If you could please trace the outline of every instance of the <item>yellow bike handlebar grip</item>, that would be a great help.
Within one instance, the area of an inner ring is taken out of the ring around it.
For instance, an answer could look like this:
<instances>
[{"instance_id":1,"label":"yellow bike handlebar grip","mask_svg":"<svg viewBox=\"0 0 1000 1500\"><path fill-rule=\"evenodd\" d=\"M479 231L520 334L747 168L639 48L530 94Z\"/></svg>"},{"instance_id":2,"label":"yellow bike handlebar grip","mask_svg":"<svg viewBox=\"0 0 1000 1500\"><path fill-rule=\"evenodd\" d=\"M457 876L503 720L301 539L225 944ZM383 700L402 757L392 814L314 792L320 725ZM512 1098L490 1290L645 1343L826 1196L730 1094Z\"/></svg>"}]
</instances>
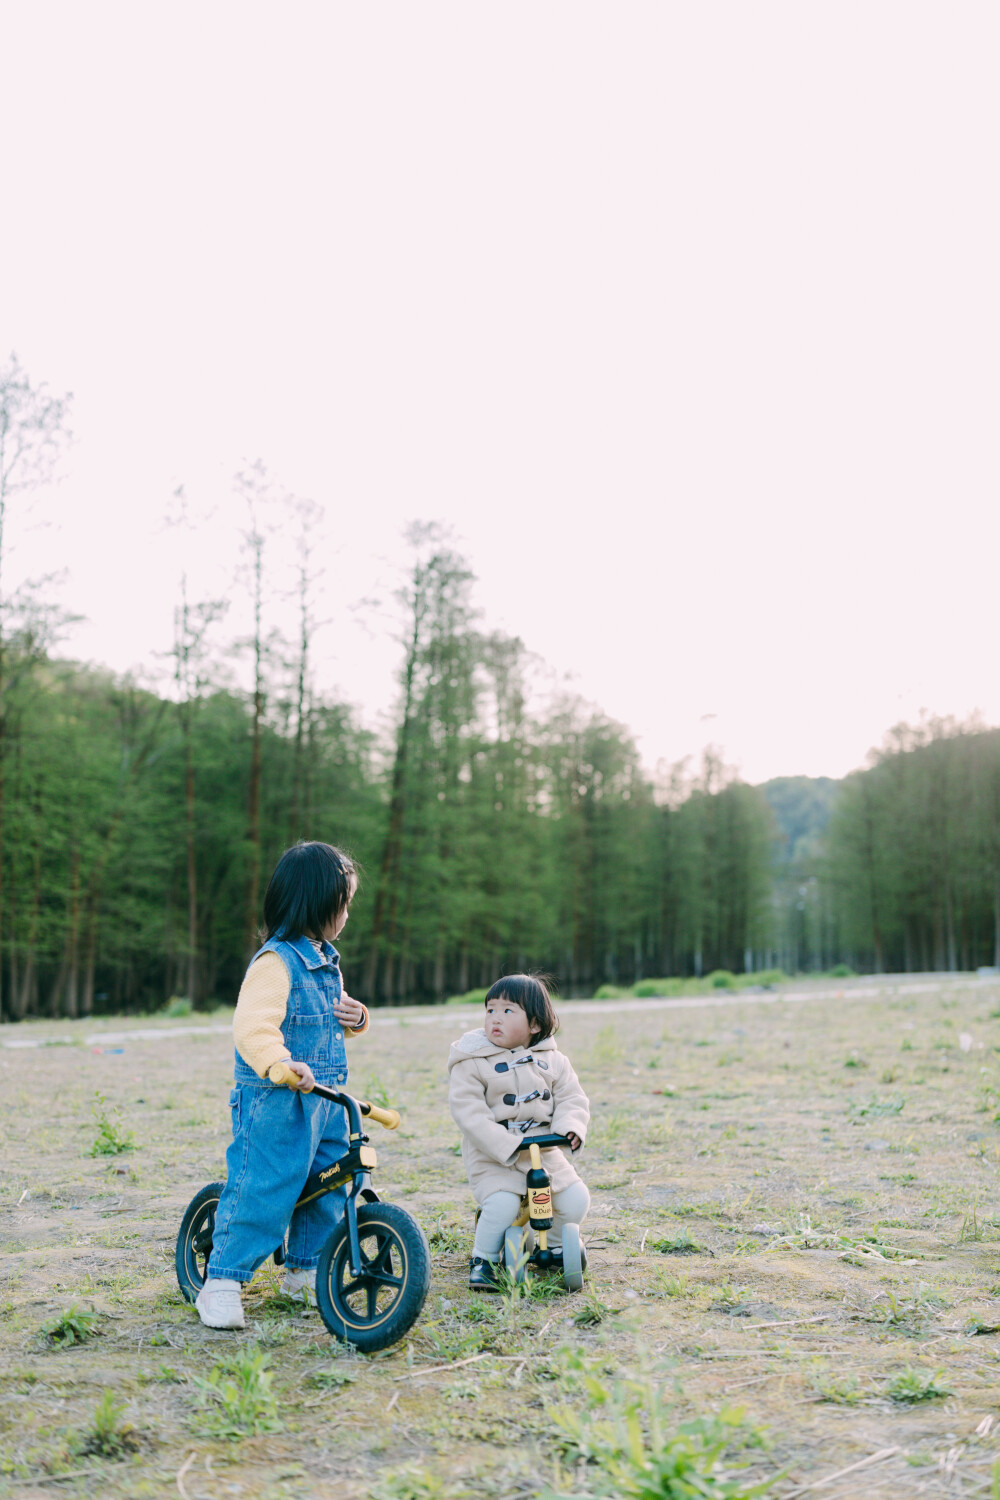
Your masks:
<instances>
[{"instance_id":1,"label":"yellow bike handlebar grip","mask_svg":"<svg viewBox=\"0 0 1000 1500\"><path fill-rule=\"evenodd\" d=\"M396 1129L402 1120L400 1115L395 1109L383 1109L364 1101L358 1101L360 1112L388 1129Z\"/></svg>"},{"instance_id":2,"label":"yellow bike handlebar grip","mask_svg":"<svg viewBox=\"0 0 1000 1500\"><path fill-rule=\"evenodd\" d=\"M283 1062L277 1062L268 1071L268 1077L271 1082L277 1085L288 1085L294 1088L300 1088L304 1093L310 1090L302 1088L302 1082L298 1074Z\"/></svg>"}]
</instances>

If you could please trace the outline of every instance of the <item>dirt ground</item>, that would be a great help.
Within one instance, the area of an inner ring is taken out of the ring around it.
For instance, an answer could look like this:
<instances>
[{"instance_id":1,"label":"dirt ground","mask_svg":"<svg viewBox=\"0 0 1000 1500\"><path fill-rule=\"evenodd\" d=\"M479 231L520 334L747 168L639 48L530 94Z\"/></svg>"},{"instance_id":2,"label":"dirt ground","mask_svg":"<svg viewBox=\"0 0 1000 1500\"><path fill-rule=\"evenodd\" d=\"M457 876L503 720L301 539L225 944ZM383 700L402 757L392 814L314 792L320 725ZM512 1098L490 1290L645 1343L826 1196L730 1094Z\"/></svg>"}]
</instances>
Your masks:
<instances>
[{"instance_id":1,"label":"dirt ground","mask_svg":"<svg viewBox=\"0 0 1000 1500\"><path fill-rule=\"evenodd\" d=\"M376 1013L370 1035L353 1043L351 1090L399 1106L405 1121L393 1135L371 1127L380 1160L375 1186L418 1216L434 1249L433 1284L421 1319L402 1346L367 1359L335 1345L316 1314L280 1296L274 1266L263 1267L247 1295L248 1327L241 1335L205 1330L179 1294L172 1265L182 1208L201 1185L222 1175L232 1060L225 1013L182 1020L59 1022L0 1028L0 1086L4 1131L1 1250L0 1494L24 1497L77 1494L217 1500L233 1497L488 1497L615 1493L614 1452L628 1400L657 1405L666 1428L738 1407L725 1462L744 1463L737 1488L705 1488L720 1497L770 1479L774 1497L1000 1495L1000 1286L997 1175L1000 1164L1000 985L985 980L912 980L796 986L792 993L682 1002L564 1003L561 1039L593 1101L592 1132L579 1164L593 1194L588 1290L571 1298L542 1283L526 1298L473 1297L465 1286L473 1213L446 1101L447 1044L479 1018L456 1010ZM218 1366L237 1349L257 1363L257 1433L222 1432ZM74 1307L97 1313L83 1342L56 1348L40 1330ZM116 1129L134 1134L133 1151L94 1157L96 1092Z\"/></svg>"}]
</instances>

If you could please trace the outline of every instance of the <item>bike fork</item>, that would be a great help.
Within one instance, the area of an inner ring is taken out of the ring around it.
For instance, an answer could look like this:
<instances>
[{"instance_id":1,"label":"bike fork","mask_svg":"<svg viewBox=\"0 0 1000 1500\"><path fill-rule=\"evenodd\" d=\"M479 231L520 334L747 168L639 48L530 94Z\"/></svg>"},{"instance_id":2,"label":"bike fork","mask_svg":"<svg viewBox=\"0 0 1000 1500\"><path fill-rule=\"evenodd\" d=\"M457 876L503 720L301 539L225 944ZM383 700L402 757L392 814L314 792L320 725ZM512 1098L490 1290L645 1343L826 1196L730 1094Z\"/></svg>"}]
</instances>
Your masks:
<instances>
[{"instance_id":1,"label":"bike fork","mask_svg":"<svg viewBox=\"0 0 1000 1500\"><path fill-rule=\"evenodd\" d=\"M355 1279L359 1279L363 1273L363 1267L358 1226L356 1201L357 1193L356 1187L347 1198L345 1206L345 1214L347 1225L351 1274Z\"/></svg>"}]
</instances>

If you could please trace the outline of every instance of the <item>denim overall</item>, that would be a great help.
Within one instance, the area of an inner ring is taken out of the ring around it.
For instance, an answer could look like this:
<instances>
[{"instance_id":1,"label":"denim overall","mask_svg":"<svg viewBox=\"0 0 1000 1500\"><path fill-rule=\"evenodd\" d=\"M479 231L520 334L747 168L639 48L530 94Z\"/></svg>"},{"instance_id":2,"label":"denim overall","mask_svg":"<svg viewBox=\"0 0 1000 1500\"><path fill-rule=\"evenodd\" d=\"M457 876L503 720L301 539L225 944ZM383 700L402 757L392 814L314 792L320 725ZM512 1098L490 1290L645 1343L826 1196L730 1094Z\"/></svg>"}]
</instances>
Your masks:
<instances>
[{"instance_id":1,"label":"denim overall","mask_svg":"<svg viewBox=\"0 0 1000 1500\"><path fill-rule=\"evenodd\" d=\"M341 1105L262 1080L237 1052L231 1101L233 1138L227 1152L227 1181L218 1206L208 1276L249 1282L258 1266L277 1248L288 1228L287 1265L300 1270L316 1268L322 1245L343 1217L347 1186L328 1193L296 1211L295 1203L307 1177L342 1158L348 1148L347 1116ZM307 937L271 938L253 958L271 950L280 956L290 975L291 987L281 1032L293 1060L309 1063L317 1082L332 1088L346 1087L348 1071L343 1027L332 1011L342 992L338 952L325 941L321 958Z\"/></svg>"}]
</instances>

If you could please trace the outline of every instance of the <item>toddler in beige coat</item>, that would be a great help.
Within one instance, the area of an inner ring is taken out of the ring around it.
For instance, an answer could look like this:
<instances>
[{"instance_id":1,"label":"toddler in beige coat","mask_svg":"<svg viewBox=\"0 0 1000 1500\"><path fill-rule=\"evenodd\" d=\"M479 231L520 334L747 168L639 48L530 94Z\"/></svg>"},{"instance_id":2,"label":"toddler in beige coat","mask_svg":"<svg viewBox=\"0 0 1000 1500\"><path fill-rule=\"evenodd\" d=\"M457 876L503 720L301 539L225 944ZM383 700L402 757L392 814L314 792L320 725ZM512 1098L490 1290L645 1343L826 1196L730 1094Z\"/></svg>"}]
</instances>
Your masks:
<instances>
[{"instance_id":1,"label":"toddler in beige coat","mask_svg":"<svg viewBox=\"0 0 1000 1500\"><path fill-rule=\"evenodd\" d=\"M462 1152L470 1184L480 1208L470 1269L470 1287L481 1290L497 1290L495 1271L506 1231L518 1216L526 1189L527 1153L519 1154L518 1142L526 1134L554 1133L568 1136L574 1153L583 1145L589 1120L589 1102L569 1061L557 1048L554 1037L558 1023L546 985L533 975L512 975L495 982L485 1000L485 1027L467 1033L451 1047L448 1065L451 1114L462 1132ZM542 1161L550 1177L553 1195L553 1226L547 1241L554 1251L560 1252L562 1225L582 1222L590 1205L589 1193L562 1147L543 1150Z\"/></svg>"}]
</instances>

